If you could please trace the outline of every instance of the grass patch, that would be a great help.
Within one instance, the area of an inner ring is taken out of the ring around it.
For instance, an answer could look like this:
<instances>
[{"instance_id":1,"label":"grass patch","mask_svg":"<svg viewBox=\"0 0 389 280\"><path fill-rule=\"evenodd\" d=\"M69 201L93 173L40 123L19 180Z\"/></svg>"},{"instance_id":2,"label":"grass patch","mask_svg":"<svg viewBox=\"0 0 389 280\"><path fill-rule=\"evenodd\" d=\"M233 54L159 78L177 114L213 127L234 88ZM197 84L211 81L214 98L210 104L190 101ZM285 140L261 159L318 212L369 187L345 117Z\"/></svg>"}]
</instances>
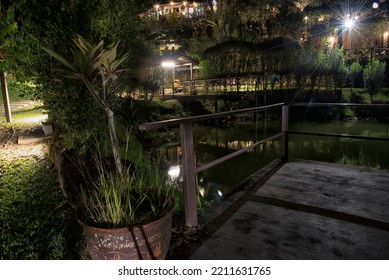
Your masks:
<instances>
[{"instance_id":1,"label":"grass patch","mask_svg":"<svg viewBox=\"0 0 389 280\"><path fill-rule=\"evenodd\" d=\"M31 108L27 109L20 110L13 112L12 117L13 115L13 119L18 120L20 119L33 117L45 115L42 110L43 109L37 108Z\"/></svg>"},{"instance_id":2,"label":"grass patch","mask_svg":"<svg viewBox=\"0 0 389 280\"><path fill-rule=\"evenodd\" d=\"M39 106L38 107L34 106L35 107L29 107L25 108L12 112L12 120L15 121L21 121L24 119L28 119L32 118L43 119L47 116ZM0 116L0 122L5 122L6 120L5 116Z\"/></svg>"},{"instance_id":3,"label":"grass patch","mask_svg":"<svg viewBox=\"0 0 389 280\"><path fill-rule=\"evenodd\" d=\"M67 203L59 187L56 171L50 165L47 161L33 158L20 158L11 160L1 160L0 165L0 222L1 226L0 245L0 260L13 260L20 259L24 260L35 259L81 259L86 249L83 243L81 227L76 222L73 209Z\"/></svg>"}]
</instances>

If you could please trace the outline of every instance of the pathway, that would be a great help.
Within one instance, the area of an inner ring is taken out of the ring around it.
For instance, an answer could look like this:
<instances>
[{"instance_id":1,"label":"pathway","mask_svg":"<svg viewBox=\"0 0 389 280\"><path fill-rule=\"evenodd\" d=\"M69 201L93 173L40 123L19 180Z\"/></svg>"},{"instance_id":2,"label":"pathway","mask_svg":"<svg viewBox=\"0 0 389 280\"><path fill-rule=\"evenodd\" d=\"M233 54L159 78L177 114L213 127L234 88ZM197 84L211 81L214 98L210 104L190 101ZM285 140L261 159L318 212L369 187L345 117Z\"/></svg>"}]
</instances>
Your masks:
<instances>
[{"instance_id":1,"label":"pathway","mask_svg":"<svg viewBox=\"0 0 389 280\"><path fill-rule=\"evenodd\" d=\"M29 100L20 100L22 101L12 102L10 106L11 108L11 112L12 112L16 111L25 107L27 107L36 103L37 104L39 104L35 101ZM2 104L0 104L0 116L4 116L5 114L4 105Z\"/></svg>"},{"instance_id":2,"label":"pathway","mask_svg":"<svg viewBox=\"0 0 389 280\"><path fill-rule=\"evenodd\" d=\"M294 160L283 165L268 179L258 182L256 186L243 194L236 200L220 215L206 226L209 236L192 255L190 259L236 259L240 260L251 259L294 259L298 260L321 259L337 260L344 259L389 259L389 171L319 162L298 160Z\"/></svg>"}]
</instances>

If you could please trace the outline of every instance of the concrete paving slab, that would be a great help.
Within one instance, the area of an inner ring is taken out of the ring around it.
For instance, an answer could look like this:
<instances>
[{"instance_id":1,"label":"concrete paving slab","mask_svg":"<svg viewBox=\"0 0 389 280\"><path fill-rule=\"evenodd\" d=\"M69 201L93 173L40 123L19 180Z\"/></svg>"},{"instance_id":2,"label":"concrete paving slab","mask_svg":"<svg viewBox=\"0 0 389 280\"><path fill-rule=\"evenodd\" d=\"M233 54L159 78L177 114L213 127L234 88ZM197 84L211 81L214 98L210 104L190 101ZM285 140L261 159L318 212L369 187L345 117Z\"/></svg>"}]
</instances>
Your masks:
<instances>
[{"instance_id":1,"label":"concrete paving slab","mask_svg":"<svg viewBox=\"0 0 389 280\"><path fill-rule=\"evenodd\" d=\"M43 143L44 142L52 138L50 137L52 136L20 136L17 141L19 145L37 144Z\"/></svg>"},{"instance_id":2,"label":"concrete paving slab","mask_svg":"<svg viewBox=\"0 0 389 280\"><path fill-rule=\"evenodd\" d=\"M209 239L192 255L191 259L222 259L239 260L272 259L302 260L323 259L327 260L350 259L389 259L389 232L329 218L318 215L291 210L280 207L249 201L237 212Z\"/></svg>"},{"instance_id":3,"label":"concrete paving slab","mask_svg":"<svg viewBox=\"0 0 389 280\"><path fill-rule=\"evenodd\" d=\"M338 211L384 222L389 223L389 171L370 168L345 166L338 164L309 161L292 161L285 165L258 190L255 194L265 197L269 197Z\"/></svg>"},{"instance_id":4,"label":"concrete paving slab","mask_svg":"<svg viewBox=\"0 0 389 280\"><path fill-rule=\"evenodd\" d=\"M366 168L345 166L343 165L300 160L290 162L284 165L267 180L260 180L258 184L239 199L221 215L208 225L209 237L192 255L191 259L326 259L334 260L343 259L389 259L389 171Z\"/></svg>"}]
</instances>

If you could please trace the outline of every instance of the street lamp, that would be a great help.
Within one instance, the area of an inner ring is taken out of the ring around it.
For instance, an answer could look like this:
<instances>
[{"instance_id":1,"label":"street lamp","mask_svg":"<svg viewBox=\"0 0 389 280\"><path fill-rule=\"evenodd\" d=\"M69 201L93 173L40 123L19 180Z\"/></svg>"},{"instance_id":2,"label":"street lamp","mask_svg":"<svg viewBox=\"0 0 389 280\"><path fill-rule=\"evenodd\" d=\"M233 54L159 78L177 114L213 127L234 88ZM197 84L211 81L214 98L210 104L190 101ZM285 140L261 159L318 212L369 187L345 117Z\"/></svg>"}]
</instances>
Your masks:
<instances>
[{"instance_id":1,"label":"street lamp","mask_svg":"<svg viewBox=\"0 0 389 280\"><path fill-rule=\"evenodd\" d=\"M156 4L154 7L156 11L157 16L157 20L159 20L160 10L159 11L160 5Z\"/></svg>"},{"instance_id":2,"label":"street lamp","mask_svg":"<svg viewBox=\"0 0 389 280\"><path fill-rule=\"evenodd\" d=\"M349 18L347 18L344 23L344 26L349 30L353 28L355 21L353 19Z\"/></svg>"},{"instance_id":3,"label":"street lamp","mask_svg":"<svg viewBox=\"0 0 389 280\"><path fill-rule=\"evenodd\" d=\"M389 32L385 32L383 35L383 47L386 48L387 47L387 43L389 34Z\"/></svg>"},{"instance_id":4,"label":"street lamp","mask_svg":"<svg viewBox=\"0 0 389 280\"><path fill-rule=\"evenodd\" d=\"M214 13L216 13L218 8L217 9L218 4L216 0L213 0L212 2L212 6Z\"/></svg>"},{"instance_id":5,"label":"street lamp","mask_svg":"<svg viewBox=\"0 0 389 280\"><path fill-rule=\"evenodd\" d=\"M333 49L335 40L335 37L333 36L331 36L328 38L329 44L330 49Z\"/></svg>"},{"instance_id":6,"label":"street lamp","mask_svg":"<svg viewBox=\"0 0 389 280\"><path fill-rule=\"evenodd\" d=\"M175 73L175 67L176 65L174 61L170 60L165 60L167 61L162 61L161 66L164 68L170 69L171 67L172 71L172 94L174 97L174 91L175 91L174 87Z\"/></svg>"},{"instance_id":7,"label":"street lamp","mask_svg":"<svg viewBox=\"0 0 389 280\"><path fill-rule=\"evenodd\" d=\"M163 61L161 64L162 67L165 68L173 68L175 67L175 63L176 62L172 61L168 60L170 61Z\"/></svg>"},{"instance_id":8,"label":"street lamp","mask_svg":"<svg viewBox=\"0 0 389 280\"><path fill-rule=\"evenodd\" d=\"M343 33L344 41L342 41L346 44L342 45L346 48L344 49L351 49L351 32L356 29L356 24L358 20L359 17L357 16L354 17L349 14L344 18L343 25L344 28Z\"/></svg>"}]
</instances>

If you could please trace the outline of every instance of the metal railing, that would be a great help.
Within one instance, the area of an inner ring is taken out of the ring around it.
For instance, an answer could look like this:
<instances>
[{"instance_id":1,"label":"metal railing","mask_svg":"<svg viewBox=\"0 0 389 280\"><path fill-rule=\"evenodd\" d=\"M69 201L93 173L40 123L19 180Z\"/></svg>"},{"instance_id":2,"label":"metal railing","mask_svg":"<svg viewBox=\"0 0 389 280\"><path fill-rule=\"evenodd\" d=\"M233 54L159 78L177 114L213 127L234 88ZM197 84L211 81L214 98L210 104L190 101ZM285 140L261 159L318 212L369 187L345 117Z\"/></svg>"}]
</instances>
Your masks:
<instances>
[{"instance_id":1,"label":"metal railing","mask_svg":"<svg viewBox=\"0 0 389 280\"><path fill-rule=\"evenodd\" d=\"M284 163L288 161L288 134L295 134L337 137L345 137L357 139L380 140L389 141L389 138L383 137L360 136L356 135L341 134L314 132L307 132L289 131L289 107L342 107L385 108L389 109L389 105L383 104L376 104L368 105L364 104L324 103L293 103L289 104L285 103L278 103L271 105L218 113L185 118L176 119L139 124L139 129L144 131L174 126L180 126L180 137L182 156L183 177L185 210L186 225L189 227L197 226L198 222L196 198L197 197L195 179L196 174L242 154L254 148L259 145L275 139L281 137L282 141L281 152L281 159ZM257 112L263 112L271 109L282 108L282 125L281 132L276 133L249 146L236 151L225 156L212 161L204 165L197 167L195 163L194 147L193 142L193 124L197 122L225 117L242 113Z\"/></svg>"},{"instance_id":2,"label":"metal railing","mask_svg":"<svg viewBox=\"0 0 389 280\"><path fill-rule=\"evenodd\" d=\"M197 208L196 200L197 194L195 179L196 174L250 150L261 144L281 136L281 132L272 136L257 142L250 146L237 151L226 156L215 160L199 167L195 167L195 161L193 139L193 123L197 122L225 117L241 113L259 112L282 107L285 103L280 103L272 105L245 109L206 115L177 119L142 124L138 125L140 130L147 130L156 129L173 126L180 126L180 137L182 156L183 177L184 191L185 213L186 222L187 226L192 227L198 225Z\"/></svg>"}]
</instances>

